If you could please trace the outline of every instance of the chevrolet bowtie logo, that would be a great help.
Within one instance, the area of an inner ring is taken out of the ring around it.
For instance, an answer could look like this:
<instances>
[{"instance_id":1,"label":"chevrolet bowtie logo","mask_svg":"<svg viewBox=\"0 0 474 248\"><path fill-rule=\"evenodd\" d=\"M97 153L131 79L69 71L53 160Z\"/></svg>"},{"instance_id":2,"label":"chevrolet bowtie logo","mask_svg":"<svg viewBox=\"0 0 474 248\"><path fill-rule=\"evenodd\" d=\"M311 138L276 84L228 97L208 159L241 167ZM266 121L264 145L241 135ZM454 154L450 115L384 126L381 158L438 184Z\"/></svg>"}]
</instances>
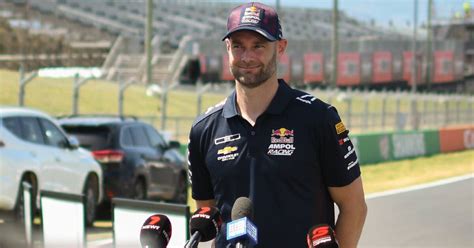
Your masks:
<instances>
[{"instance_id":1,"label":"chevrolet bowtie logo","mask_svg":"<svg viewBox=\"0 0 474 248\"><path fill-rule=\"evenodd\" d=\"M218 150L218 153L216 154L220 155L223 154L221 155L225 155L235 151L237 151L237 147L233 147L227 146L228 147L224 147L223 149Z\"/></svg>"}]
</instances>

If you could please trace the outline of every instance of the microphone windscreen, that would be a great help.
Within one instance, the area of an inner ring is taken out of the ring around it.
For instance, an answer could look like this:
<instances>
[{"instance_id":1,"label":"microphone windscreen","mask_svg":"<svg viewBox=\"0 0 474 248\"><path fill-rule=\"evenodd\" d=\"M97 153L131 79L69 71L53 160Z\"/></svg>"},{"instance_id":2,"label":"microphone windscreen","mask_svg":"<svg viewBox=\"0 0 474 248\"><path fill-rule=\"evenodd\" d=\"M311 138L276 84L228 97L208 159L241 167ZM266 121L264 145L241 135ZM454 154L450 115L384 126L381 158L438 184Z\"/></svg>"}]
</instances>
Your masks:
<instances>
[{"instance_id":1,"label":"microphone windscreen","mask_svg":"<svg viewBox=\"0 0 474 248\"><path fill-rule=\"evenodd\" d=\"M190 231L193 235L197 230L201 235L201 241L206 242L215 238L221 227L222 223L222 219L220 213L218 209L214 207L204 207L197 209L195 213L191 216L190 225Z\"/></svg>"},{"instance_id":2,"label":"microphone windscreen","mask_svg":"<svg viewBox=\"0 0 474 248\"><path fill-rule=\"evenodd\" d=\"M320 224L322 225L317 225L312 227L309 231L307 235L307 240L308 248L338 248L339 246L337 241L335 237L335 233L333 229L329 225L325 224Z\"/></svg>"},{"instance_id":3,"label":"microphone windscreen","mask_svg":"<svg viewBox=\"0 0 474 248\"><path fill-rule=\"evenodd\" d=\"M141 228L140 235L140 240L142 247L157 248L165 248L169 242L171 237L172 231L171 223L167 216L159 214L156 214L149 217L143 224Z\"/></svg>"},{"instance_id":4,"label":"microphone windscreen","mask_svg":"<svg viewBox=\"0 0 474 248\"><path fill-rule=\"evenodd\" d=\"M245 197L239 197L234 203L234 204L231 211L231 220L235 220L246 217L250 219L251 220L253 220L253 204L251 200L249 198Z\"/></svg>"}]
</instances>

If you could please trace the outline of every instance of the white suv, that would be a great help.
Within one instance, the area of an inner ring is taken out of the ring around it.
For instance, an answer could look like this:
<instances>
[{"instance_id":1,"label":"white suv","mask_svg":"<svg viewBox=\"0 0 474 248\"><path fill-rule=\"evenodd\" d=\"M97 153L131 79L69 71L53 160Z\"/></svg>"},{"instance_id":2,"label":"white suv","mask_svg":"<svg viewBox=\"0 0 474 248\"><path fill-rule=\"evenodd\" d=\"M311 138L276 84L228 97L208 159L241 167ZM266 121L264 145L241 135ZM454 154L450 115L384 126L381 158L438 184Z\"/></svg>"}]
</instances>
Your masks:
<instances>
[{"instance_id":1,"label":"white suv","mask_svg":"<svg viewBox=\"0 0 474 248\"><path fill-rule=\"evenodd\" d=\"M87 150L80 148L77 139L66 136L65 132L56 124L55 120L44 113L39 111L25 108L0 106L0 210L14 210L16 217L21 219L23 210L22 182L27 182L32 185L34 198L33 209L37 209L39 205L39 190L45 190L65 193L84 194L86 198L86 222L90 227L95 217L96 207L102 198L102 174L101 167Z\"/></svg>"}]
</instances>

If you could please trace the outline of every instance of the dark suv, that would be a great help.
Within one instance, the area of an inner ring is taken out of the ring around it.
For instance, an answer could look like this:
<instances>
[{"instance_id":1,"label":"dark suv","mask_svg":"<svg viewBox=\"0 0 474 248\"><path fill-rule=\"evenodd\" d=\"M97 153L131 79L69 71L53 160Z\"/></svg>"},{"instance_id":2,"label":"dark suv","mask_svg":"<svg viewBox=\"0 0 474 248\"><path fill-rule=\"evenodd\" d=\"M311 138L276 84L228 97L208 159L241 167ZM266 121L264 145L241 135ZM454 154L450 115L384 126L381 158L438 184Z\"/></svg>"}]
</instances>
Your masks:
<instances>
[{"instance_id":1,"label":"dark suv","mask_svg":"<svg viewBox=\"0 0 474 248\"><path fill-rule=\"evenodd\" d=\"M110 204L110 198L117 197L140 199L154 199L170 201L176 203L186 203L188 186L185 159L179 152L179 143L175 141L167 142L158 131L151 126L134 118L95 116L91 117L81 116L75 116L60 119L58 123L71 135L77 137L81 146L91 151L103 170L105 201Z\"/></svg>"}]
</instances>

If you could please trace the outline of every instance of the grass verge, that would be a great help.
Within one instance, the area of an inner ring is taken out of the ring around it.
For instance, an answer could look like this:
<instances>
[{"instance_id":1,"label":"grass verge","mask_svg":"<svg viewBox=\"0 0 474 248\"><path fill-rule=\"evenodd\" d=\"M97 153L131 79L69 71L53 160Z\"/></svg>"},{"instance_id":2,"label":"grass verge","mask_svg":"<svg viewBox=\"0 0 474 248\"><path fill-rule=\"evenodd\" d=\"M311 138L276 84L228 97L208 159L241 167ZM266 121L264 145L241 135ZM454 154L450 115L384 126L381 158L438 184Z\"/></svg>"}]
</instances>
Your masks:
<instances>
[{"instance_id":1,"label":"grass verge","mask_svg":"<svg viewBox=\"0 0 474 248\"><path fill-rule=\"evenodd\" d=\"M446 178L458 176L467 174L474 173L474 150L467 150L465 151L456 152L445 154L440 154L429 157L424 157L413 159L390 162L368 165L362 167L362 177L366 194L401 188L434 181Z\"/></svg>"}]
</instances>

